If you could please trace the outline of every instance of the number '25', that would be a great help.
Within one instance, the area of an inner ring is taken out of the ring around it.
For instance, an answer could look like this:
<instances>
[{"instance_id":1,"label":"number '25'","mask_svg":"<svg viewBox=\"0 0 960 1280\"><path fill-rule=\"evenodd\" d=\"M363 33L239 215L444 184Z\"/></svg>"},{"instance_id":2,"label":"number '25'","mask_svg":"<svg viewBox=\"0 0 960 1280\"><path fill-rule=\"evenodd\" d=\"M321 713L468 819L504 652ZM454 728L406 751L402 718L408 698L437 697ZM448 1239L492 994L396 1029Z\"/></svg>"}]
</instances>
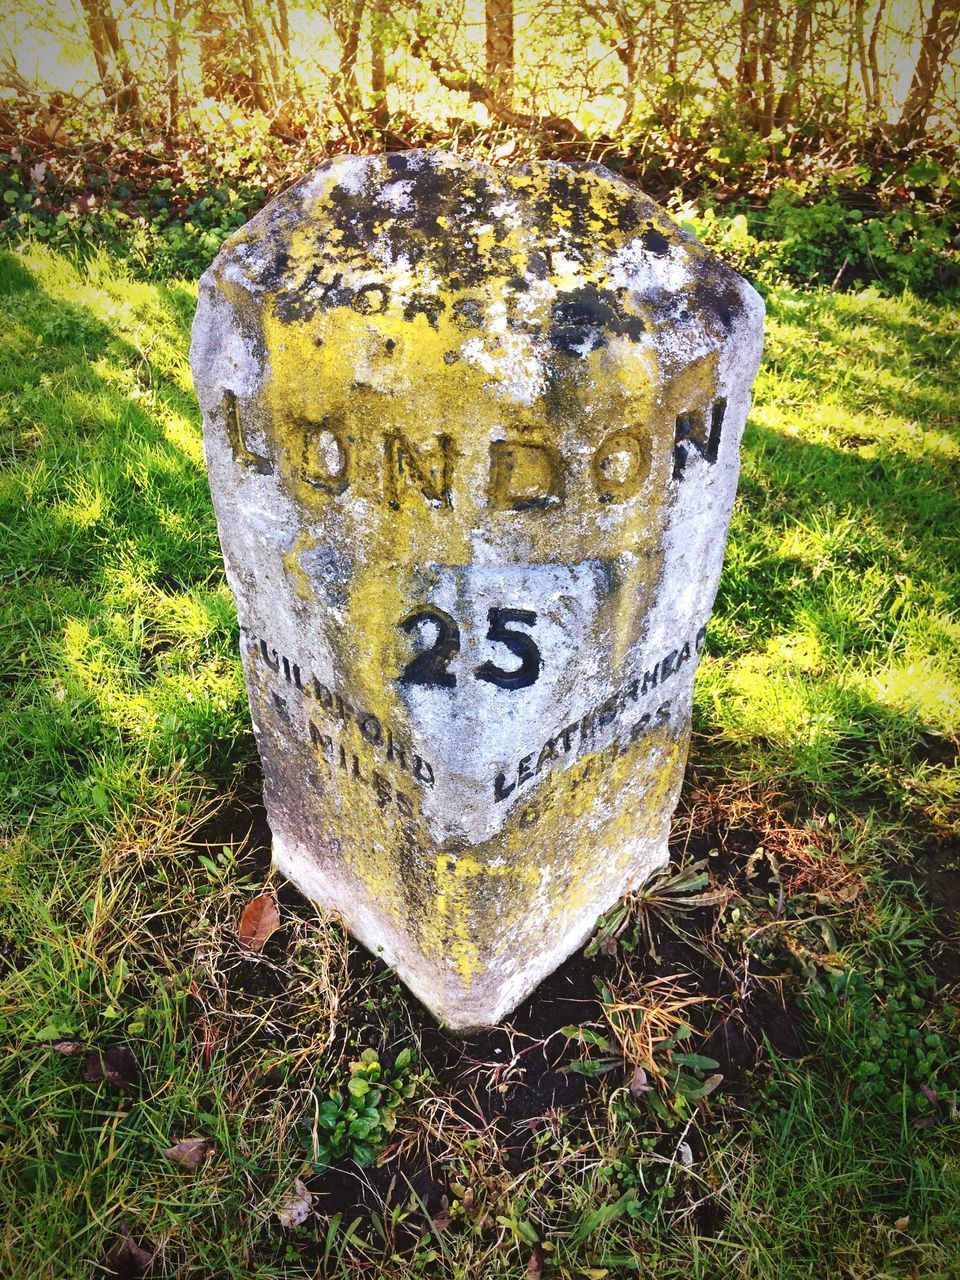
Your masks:
<instances>
[{"instance_id":1,"label":"number '25'","mask_svg":"<svg viewBox=\"0 0 960 1280\"><path fill-rule=\"evenodd\" d=\"M474 677L504 689L516 690L530 686L538 679L541 667L541 653L533 638L526 632L513 629L516 625L533 626L537 620L537 613L525 609L494 607L488 611L488 629L486 638L505 647L521 661L519 666L505 670L488 659L475 669ZM398 624L407 634L413 634L424 624L431 623L436 629L437 633L432 645L416 654L407 664L399 678L401 683L440 687L455 687L457 677L447 669L460 650L460 629L452 617L435 606L424 606L412 612Z\"/></svg>"}]
</instances>

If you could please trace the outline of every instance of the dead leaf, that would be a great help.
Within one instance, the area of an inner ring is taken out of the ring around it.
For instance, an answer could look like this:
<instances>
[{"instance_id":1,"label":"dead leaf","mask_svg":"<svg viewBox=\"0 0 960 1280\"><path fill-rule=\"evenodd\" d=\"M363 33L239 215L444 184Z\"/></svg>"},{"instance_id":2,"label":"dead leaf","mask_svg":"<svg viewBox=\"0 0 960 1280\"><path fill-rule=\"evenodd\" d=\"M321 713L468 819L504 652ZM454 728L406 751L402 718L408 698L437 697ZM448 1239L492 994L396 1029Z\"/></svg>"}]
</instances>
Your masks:
<instances>
[{"instance_id":1,"label":"dead leaf","mask_svg":"<svg viewBox=\"0 0 960 1280\"><path fill-rule=\"evenodd\" d=\"M164 1149L163 1154L171 1160L189 1171L195 1171L215 1147L215 1143L211 1140L199 1138L185 1139L171 1147Z\"/></svg>"},{"instance_id":2,"label":"dead leaf","mask_svg":"<svg viewBox=\"0 0 960 1280\"><path fill-rule=\"evenodd\" d=\"M84 1067L84 1079L91 1083L105 1080L110 1084L119 1089L136 1087L140 1080L140 1071L138 1062L130 1049L121 1045L109 1046L101 1055L100 1050L93 1050L87 1054Z\"/></svg>"},{"instance_id":3,"label":"dead leaf","mask_svg":"<svg viewBox=\"0 0 960 1280\"><path fill-rule=\"evenodd\" d=\"M629 1090L631 1095L634 1099L638 1099L648 1092L652 1092L652 1087L648 1082L648 1078L645 1070L638 1064L635 1068L629 1084Z\"/></svg>"},{"instance_id":4,"label":"dead leaf","mask_svg":"<svg viewBox=\"0 0 960 1280\"><path fill-rule=\"evenodd\" d=\"M939 1100L938 1095L932 1088L926 1085L920 1085L920 1091L923 1095L932 1105L936 1106Z\"/></svg>"},{"instance_id":5,"label":"dead leaf","mask_svg":"<svg viewBox=\"0 0 960 1280\"><path fill-rule=\"evenodd\" d=\"M526 1273L527 1280L539 1280L543 1273L545 1258L544 1250L538 1242L533 1247L526 1269Z\"/></svg>"},{"instance_id":6,"label":"dead leaf","mask_svg":"<svg viewBox=\"0 0 960 1280\"><path fill-rule=\"evenodd\" d=\"M909 1225L910 1219L909 1215L899 1218L894 1225L894 1229L899 1232L905 1231Z\"/></svg>"},{"instance_id":7,"label":"dead leaf","mask_svg":"<svg viewBox=\"0 0 960 1280\"><path fill-rule=\"evenodd\" d=\"M301 1180L297 1178L277 1213L281 1226L287 1229L291 1229L300 1225L306 1220L311 1211L313 1195Z\"/></svg>"},{"instance_id":8,"label":"dead leaf","mask_svg":"<svg viewBox=\"0 0 960 1280\"><path fill-rule=\"evenodd\" d=\"M443 1231L448 1228L452 1220L449 1205L448 1197L444 1195L441 1200L441 1206L431 1221L433 1230L438 1233Z\"/></svg>"},{"instance_id":9,"label":"dead leaf","mask_svg":"<svg viewBox=\"0 0 960 1280\"><path fill-rule=\"evenodd\" d=\"M84 1043L76 1040L61 1040L47 1045L47 1047L56 1052L66 1056L72 1056L77 1055L86 1051L88 1047Z\"/></svg>"},{"instance_id":10,"label":"dead leaf","mask_svg":"<svg viewBox=\"0 0 960 1280\"><path fill-rule=\"evenodd\" d=\"M153 1254L142 1248L135 1242L128 1228L122 1224L119 1229L120 1240L108 1255L107 1262L110 1276L115 1280L139 1280L149 1269L153 1260Z\"/></svg>"},{"instance_id":11,"label":"dead leaf","mask_svg":"<svg viewBox=\"0 0 960 1280\"><path fill-rule=\"evenodd\" d=\"M280 917L276 903L271 895L262 895L247 904L241 916L238 933L241 944L252 951L259 952L273 933L280 928Z\"/></svg>"},{"instance_id":12,"label":"dead leaf","mask_svg":"<svg viewBox=\"0 0 960 1280\"><path fill-rule=\"evenodd\" d=\"M703 1084L698 1097L704 1098L716 1090L723 1081L723 1076L721 1072L710 1076Z\"/></svg>"}]
</instances>

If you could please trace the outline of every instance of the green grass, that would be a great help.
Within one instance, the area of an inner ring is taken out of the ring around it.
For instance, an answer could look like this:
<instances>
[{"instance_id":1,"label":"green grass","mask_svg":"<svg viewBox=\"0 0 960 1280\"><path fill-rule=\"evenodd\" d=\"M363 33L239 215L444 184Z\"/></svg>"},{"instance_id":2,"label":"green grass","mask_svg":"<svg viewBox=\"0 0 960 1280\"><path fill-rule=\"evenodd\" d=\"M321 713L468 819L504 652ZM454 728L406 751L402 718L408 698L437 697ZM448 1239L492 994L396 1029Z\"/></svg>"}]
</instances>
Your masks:
<instances>
[{"instance_id":1,"label":"green grass","mask_svg":"<svg viewBox=\"0 0 960 1280\"><path fill-rule=\"evenodd\" d=\"M186 357L195 285L144 283L104 254L78 264L40 249L0 258L0 575L2 870L0 961L2 1275L26 1279L98 1275L123 1228L156 1255L153 1274L180 1278L297 1276L546 1277L946 1277L960 1275L957 970L922 899L925 884L956 884L960 715L959 522L960 307L949 301L774 290L724 577L697 690L695 743L679 841L728 825L735 883L711 859L709 928L693 938L716 982L693 1039L710 1056L742 994L783 991L804 1027L808 1051L790 1060L765 1047L709 1098L652 1115L625 1092L634 1061L588 1084L585 1098L540 1116L520 1165L510 1158L520 1129L491 1123L489 1099L522 1078L523 1059L483 1062L459 1081L442 1072L436 1032L394 983L290 891L281 892L283 928L257 957L241 949L234 934L242 906L272 881L235 795L256 775L231 600L224 582ZM331 1181L368 1173L310 1170L310 1127L325 1097L342 1094L363 1044L413 1053L419 1083L400 1112L364 1214L326 1200ZM677 970L651 964L638 928L605 971L611 999L649 1014L650 976ZM52 1040L131 1047L143 1078L125 1092L83 1080L83 1058L51 1050ZM664 894L630 909L663 939L697 931ZM275 1216L298 1175L318 1198L303 1227L284 1231ZM773 882L757 887L740 852L747 827L775 857ZM162 1150L189 1136L217 1143L195 1174L180 1169ZM426 1166L448 1200L438 1211L404 1172Z\"/></svg>"}]
</instances>

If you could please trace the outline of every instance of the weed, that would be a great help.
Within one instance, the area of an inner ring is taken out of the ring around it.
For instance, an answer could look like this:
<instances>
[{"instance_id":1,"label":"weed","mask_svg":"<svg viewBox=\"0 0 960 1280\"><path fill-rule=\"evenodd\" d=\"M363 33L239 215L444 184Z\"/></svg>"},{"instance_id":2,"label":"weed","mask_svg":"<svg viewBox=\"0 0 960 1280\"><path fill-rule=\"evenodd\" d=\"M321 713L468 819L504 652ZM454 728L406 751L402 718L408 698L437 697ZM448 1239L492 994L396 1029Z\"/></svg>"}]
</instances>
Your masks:
<instances>
[{"instance_id":1,"label":"weed","mask_svg":"<svg viewBox=\"0 0 960 1280\"><path fill-rule=\"evenodd\" d=\"M374 1049L368 1048L349 1067L350 1074L344 1090L330 1089L330 1095L319 1105L310 1136L311 1160L316 1171L322 1171L335 1161L349 1159L361 1166L369 1164L380 1154L396 1125L398 1111L429 1078L413 1071L413 1053L409 1048L399 1051L391 1065L382 1062Z\"/></svg>"}]
</instances>

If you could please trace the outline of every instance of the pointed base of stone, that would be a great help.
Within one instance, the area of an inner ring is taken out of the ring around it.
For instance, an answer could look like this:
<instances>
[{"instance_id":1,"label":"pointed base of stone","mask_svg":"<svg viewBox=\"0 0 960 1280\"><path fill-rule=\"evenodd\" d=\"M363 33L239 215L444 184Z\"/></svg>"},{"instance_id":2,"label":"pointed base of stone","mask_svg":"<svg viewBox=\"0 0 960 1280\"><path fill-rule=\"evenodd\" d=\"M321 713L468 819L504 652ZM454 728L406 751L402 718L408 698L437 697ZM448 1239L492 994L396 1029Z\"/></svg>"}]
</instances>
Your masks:
<instances>
[{"instance_id":1,"label":"pointed base of stone","mask_svg":"<svg viewBox=\"0 0 960 1280\"><path fill-rule=\"evenodd\" d=\"M611 884L604 897L585 907L562 936L553 941L541 937L543 947L534 949L528 936L517 940L517 948L506 954L489 958L486 976L475 978L466 989L451 964L439 965L424 955L409 936L400 933L342 863L323 866L314 852L276 834L273 840L273 863L313 904L341 918L348 932L391 968L443 1027L463 1035L497 1025L532 993L540 983L589 939L598 918L632 888L640 884L669 861L666 836L637 844L629 875L618 884Z\"/></svg>"}]
</instances>

